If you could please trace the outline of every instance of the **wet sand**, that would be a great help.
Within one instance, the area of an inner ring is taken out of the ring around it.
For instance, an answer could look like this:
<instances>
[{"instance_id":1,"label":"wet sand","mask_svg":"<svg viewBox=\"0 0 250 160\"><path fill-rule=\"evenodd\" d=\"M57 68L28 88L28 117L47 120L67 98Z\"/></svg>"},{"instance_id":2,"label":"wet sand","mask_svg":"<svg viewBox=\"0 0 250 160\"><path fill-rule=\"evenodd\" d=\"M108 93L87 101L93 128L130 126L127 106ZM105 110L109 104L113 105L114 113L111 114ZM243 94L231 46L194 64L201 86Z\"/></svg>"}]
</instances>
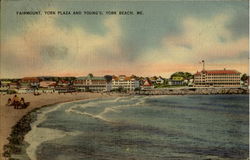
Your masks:
<instances>
[{"instance_id":1,"label":"wet sand","mask_svg":"<svg viewBox=\"0 0 250 160\"><path fill-rule=\"evenodd\" d=\"M33 94L17 94L19 98L24 97L25 101L30 102L30 106L29 106L25 109L16 109L15 110L13 106L6 106L6 105L8 98L11 98L15 95L0 95L0 159L5 159L2 155L3 151L3 146L8 143L7 137L9 136L11 132L11 128L25 115L32 110L36 108L39 108L46 105L54 104L64 102L94 98L113 97L122 96L118 94L114 94L108 95L110 94L94 93L79 93L75 94L75 93L71 94L71 93L64 94L52 93L54 94L48 93L46 94L42 94L38 96L34 96Z\"/></svg>"}]
</instances>

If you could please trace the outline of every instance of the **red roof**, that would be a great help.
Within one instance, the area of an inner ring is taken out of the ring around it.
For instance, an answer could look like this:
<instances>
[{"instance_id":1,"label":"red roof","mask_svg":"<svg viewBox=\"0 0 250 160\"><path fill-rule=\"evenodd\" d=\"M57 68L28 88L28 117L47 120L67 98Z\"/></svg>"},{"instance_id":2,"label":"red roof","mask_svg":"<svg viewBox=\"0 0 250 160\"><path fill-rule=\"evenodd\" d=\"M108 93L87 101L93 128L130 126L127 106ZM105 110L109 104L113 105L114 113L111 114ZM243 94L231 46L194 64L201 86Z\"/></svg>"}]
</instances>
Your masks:
<instances>
[{"instance_id":1,"label":"red roof","mask_svg":"<svg viewBox=\"0 0 250 160\"><path fill-rule=\"evenodd\" d=\"M58 82L63 83L69 83L69 82L65 80L61 80Z\"/></svg>"},{"instance_id":2,"label":"red roof","mask_svg":"<svg viewBox=\"0 0 250 160\"><path fill-rule=\"evenodd\" d=\"M223 69L225 70L206 70L199 72L198 72L194 75L198 75L202 73L211 74L239 74L241 73L235 70L227 70Z\"/></svg>"},{"instance_id":3,"label":"red roof","mask_svg":"<svg viewBox=\"0 0 250 160\"><path fill-rule=\"evenodd\" d=\"M150 80L145 80L143 86L152 86L152 84Z\"/></svg>"}]
</instances>

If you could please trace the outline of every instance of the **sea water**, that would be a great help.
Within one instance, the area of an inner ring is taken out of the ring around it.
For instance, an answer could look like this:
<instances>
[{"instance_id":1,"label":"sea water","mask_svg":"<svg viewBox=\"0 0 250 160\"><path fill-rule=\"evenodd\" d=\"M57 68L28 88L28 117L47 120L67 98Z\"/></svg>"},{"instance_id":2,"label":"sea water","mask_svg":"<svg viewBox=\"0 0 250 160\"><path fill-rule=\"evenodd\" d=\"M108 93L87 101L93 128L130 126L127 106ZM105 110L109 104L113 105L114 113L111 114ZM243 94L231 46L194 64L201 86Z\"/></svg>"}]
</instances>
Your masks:
<instances>
[{"instance_id":1,"label":"sea water","mask_svg":"<svg viewBox=\"0 0 250 160\"><path fill-rule=\"evenodd\" d=\"M44 108L39 111L38 120L32 124L32 130L25 136L25 140L30 144L26 151L31 160L129 160L218 160L223 159L234 160L247 159L249 156L249 101L248 95L190 95L188 96L136 96L102 99L86 100L59 104L52 107Z\"/></svg>"}]
</instances>

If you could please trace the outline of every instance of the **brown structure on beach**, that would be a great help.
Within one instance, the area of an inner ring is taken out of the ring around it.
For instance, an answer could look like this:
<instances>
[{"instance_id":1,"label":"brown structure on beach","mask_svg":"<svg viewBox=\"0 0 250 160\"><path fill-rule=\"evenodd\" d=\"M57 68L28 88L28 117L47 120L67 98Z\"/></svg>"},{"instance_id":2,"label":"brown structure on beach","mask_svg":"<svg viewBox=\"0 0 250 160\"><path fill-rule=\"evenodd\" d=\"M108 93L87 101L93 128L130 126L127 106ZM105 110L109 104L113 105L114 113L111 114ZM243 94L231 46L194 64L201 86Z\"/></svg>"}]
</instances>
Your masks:
<instances>
[{"instance_id":1,"label":"brown structure on beach","mask_svg":"<svg viewBox=\"0 0 250 160\"><path fill-rule=\"evenodd\" d=\"M20 82L21 87L25 88L32 87L38 87L39 85L40 80L36 77L25 77L21 79Z\"/></svg>"},{"instance_id":2,"label":"brown structure on beach","mask_svg":"<svg viewBox=\"0 0 250 160\"><path fill-rule=\"evenodd\" d=\"M39 79L36 77L25 77L21 79L20 82L23 83L39 83Z\"/></svg>"},{"instance_id":3,"label":"brown structure on beach","mask_svg":"<svg viewBox=\"0 0 250 160\"><path fill-rule=\"evenodd\" d=\"M221 70L206 70L204 69L200 72L198 72L194 74L194 86L197 87L240 87L240 78L241 73L235 70L225 70L227 69Z\"/></svg>"}]
</instances>

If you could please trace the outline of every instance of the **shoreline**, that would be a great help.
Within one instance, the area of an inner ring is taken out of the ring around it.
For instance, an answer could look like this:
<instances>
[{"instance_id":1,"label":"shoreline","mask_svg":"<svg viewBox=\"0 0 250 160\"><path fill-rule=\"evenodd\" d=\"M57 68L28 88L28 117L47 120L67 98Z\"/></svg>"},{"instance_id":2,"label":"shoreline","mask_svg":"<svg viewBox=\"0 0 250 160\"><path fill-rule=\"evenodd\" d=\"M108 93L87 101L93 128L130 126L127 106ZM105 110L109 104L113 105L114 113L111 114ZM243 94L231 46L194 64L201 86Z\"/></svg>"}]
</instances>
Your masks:
<instances>
[{"instance_id":1,"label":"shoreline","mask_svg":"<svg viewBox=\"0 0 250 160\"><path fill-rule=\"evenodd\" d=\"M30 124L34 121L31 118L36 111L40 109L45 107L49 107L57 104L82 100L101 98L103 98L124 96L127 94L120 94L116 93L112 94L92 93L78 93L76 94L44 94L37 96L32 95L34 94L16 94L20 97L24 97L24 99L28 102L30 102L30 106L24 109L16 109L15 110L13 106L7 106L5 105L8 99L13 97L13 95L0 95L1 102L0 109L0 149L0 155L1 153L0 159L4 160L9 158L3 156L4 150L4 145L5 145L9 144L9 140L17 140L17 144L19 141L16 139L11 139L11 134L13 134L13 132L18 132L14 130L16 127L19 128L21 123L24 127L25 127L24 132L26 132L23 136L29 132L31 126ZM5 149L7 149L11 146L6 146ZM19 138L24 140L21 135ZM12 146L12 150L16 148ZM27 122L29 125L25 125Z\"/></svg>"}]
</instances>

